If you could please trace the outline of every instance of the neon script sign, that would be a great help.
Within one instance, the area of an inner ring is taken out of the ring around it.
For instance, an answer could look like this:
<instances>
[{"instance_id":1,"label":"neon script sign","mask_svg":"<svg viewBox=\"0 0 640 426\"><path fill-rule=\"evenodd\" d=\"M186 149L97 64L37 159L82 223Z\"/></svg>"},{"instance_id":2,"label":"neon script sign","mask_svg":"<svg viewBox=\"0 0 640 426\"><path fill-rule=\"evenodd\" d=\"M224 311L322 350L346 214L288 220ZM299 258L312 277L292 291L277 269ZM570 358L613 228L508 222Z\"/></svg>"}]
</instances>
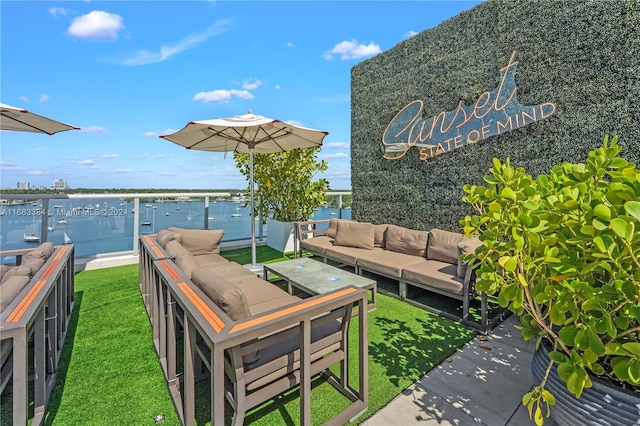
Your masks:
<instances>
[{"instance_id":1,"label":"neon script sign","mask_svg":"<svg viewBox=\"0 0 640 426\"><path fill-rule=\"evenodd\" d=\"M382 138L385 159L396 160L405 156L410 148L418 146L421 161L461 147L468 144L476 143L489 137L511 131L554 115L556 108L553 102L530 106L522 106L516 99L515 73L517 62L514 62L515 52L513 52L508 64L500 70L500 83L494 90L482 93L474 104L466 105L461 100L454 110L439 113L429 118L422 118L423 102L419 100L409 103L393 118L384 131Z\"/></svg>"}]
</instances>

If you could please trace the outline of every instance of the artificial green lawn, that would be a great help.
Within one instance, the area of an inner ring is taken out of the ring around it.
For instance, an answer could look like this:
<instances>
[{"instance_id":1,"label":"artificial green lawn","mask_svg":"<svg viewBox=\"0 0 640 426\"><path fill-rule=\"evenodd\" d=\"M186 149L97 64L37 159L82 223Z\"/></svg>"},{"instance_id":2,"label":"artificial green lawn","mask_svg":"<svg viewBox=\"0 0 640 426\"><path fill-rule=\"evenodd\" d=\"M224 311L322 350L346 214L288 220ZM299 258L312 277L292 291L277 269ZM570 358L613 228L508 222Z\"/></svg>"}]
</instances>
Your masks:
<instances>
[{"instance_id":1,"label":"artificial green lawn","mask_svg":"<svg viewBox=\"0 0 640 426\"><path fill-rule=\"evenodd\" d=\"M153 424L155 416L164 415L163 425L179 425L152 343L150 324L138 289L138 265L132 265L78 273L75 278L76 304L59 368L59 373L49 406L45 424L56 425L136 425ZM391 297L379 295L377 308L369 313L369 410L355 421L361 422L386 404L397 395L455 352L475 335L474 330ZM299 408L297 388L249 412L245 424L266 425L299 423ZM347 400L320 378L313 382L312 415L314 424L324 423L346 406ZM197 387L201 402L197 408L197 424L209 424L208 384L202 383ZM250 263L250 249L240 249L221 253L226 257L241 264ZM282 254L261 245L256 256L260 262L283 260ZM350 356L357 357L357 327L351 331ZM10 413L6 410L8 402L5 396L0 424L10 424ZM354 371L350 380L358 380Z\"/></svg>"}]
</instances>

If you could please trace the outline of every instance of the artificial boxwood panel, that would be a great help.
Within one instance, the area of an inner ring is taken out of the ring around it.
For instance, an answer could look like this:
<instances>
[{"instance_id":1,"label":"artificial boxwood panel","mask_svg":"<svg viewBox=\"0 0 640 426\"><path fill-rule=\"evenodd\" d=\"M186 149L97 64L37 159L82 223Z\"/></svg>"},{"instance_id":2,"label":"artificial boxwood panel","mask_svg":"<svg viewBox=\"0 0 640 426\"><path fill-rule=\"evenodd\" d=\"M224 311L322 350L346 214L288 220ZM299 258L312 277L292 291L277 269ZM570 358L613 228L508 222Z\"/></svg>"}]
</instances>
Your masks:
<instances>
[{"instance_id":1,"label":"artificial boxwood panel","mask_svg":"<svg viewBox=\"0 0 640 426\"><path fill-rule=\"evenodd\" d=\"M509 156L513 165L523 167L534 176L547 172L558 163L583 161L590 150L600 145L605 135L618 135L623 157L640 164L640 0L489 0L378 55L353 67L351 73L352 108L351 165L353 199L352 218L377 223L392 223L417 229L440 228L460 232L459 220L472 210L461 201L463 184L480 184L495 157L503 160ZM515 78L518 103L530 106L552 101L556 106L555 115L524 127L421 161L416 147L400 160L387 160L382 157L381 139L386 126L400 109L414 100L423 100L425 118L455 108L460 99L471 105L481 93L495 89L500 82L500 71L508 62L513 50L518 63Z\"/></svg>"}]
</instances>

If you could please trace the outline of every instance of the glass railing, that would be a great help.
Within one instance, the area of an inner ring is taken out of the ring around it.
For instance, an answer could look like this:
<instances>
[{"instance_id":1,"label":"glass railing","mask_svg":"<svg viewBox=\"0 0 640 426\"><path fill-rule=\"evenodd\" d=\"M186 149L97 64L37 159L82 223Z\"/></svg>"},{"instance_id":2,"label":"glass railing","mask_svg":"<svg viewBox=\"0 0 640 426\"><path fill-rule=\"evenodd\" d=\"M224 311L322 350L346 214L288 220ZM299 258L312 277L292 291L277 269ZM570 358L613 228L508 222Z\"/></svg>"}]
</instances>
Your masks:
<instances>
[{"instance_id":1,"label":"glass railing","mask_svg":"<svg viewBox=\"0 0 640 426\"><path fill-rule=\"evenodd\" d=\"M74 243L77 257L109 253L129 252L138 253L138 239L140 235L153 233L171 226L193 229L223 229L225 233L222 242L245 240L251 238L251 211L248 198L239 193L208 192L204 193L134 193L68 194L0 194L0 249L9 250L34 246L47 240L55 244ZM343 205L346 198L351 196L351 192L328 192L326 205L317 209L314 218L323 219L334 217L351 218L351 210ZM256 239L261 240L267 237L267 228L259 216L255 225Z\"/></svg>"}]
</instances>

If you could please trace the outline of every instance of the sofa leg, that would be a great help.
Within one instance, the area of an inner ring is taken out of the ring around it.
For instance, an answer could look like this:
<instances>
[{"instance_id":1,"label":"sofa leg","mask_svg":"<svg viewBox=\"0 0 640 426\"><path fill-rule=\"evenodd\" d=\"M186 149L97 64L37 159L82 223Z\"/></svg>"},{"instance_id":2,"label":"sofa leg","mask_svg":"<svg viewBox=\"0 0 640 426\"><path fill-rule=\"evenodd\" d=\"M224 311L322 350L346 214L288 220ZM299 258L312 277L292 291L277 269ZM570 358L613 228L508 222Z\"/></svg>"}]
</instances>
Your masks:
<instances>
[{"instance_id":1,"label":"sofa leg","mask_svg":"<svg viewBox=\"0 0 640 426\"><path fill-rule=\"evenodd\" d=\"M404 299L403 300L407 298L407 284L401 281L399 281L399 293L400 299Z\"/></svg>"}]
</instances>

